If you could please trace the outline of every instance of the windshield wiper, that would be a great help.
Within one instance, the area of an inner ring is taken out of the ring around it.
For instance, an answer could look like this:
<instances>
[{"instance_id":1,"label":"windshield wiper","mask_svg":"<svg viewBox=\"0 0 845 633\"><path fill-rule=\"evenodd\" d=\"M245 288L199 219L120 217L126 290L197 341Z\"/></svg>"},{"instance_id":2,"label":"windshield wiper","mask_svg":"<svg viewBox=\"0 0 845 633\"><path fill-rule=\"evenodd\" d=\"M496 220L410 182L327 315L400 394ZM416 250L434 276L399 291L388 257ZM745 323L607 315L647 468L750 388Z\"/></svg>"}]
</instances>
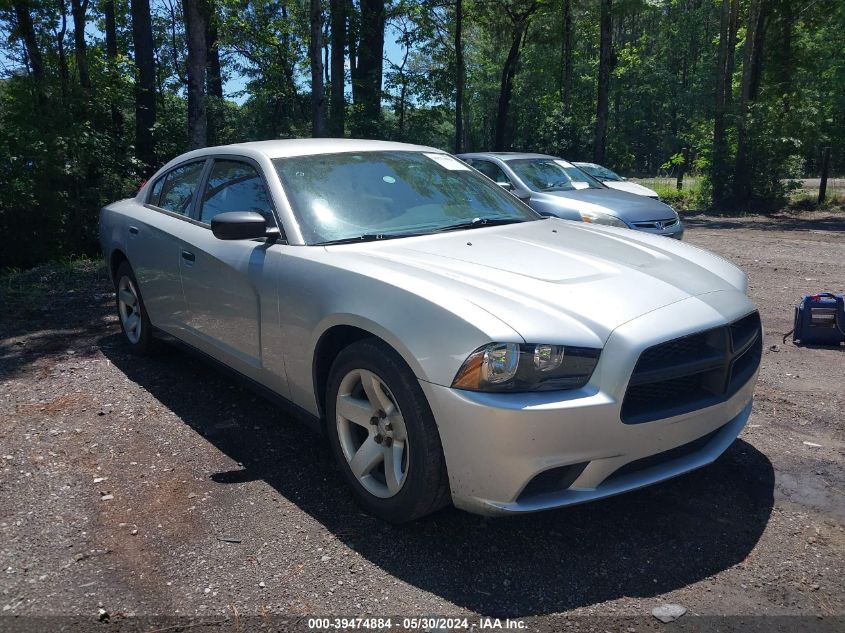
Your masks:
<instances>
[{"instance_id":1,"label":"windshield wiper","mask_svg":"<svg viewBox=\"0 0 845 633\"><path fill-rule=\"evenodd\" d=\"M473 220L434 229L430 232L435 233L477 228L487 226L491 226L504 225L524 222L525 220L513 218L474 218Z\"/></svg>"},{"instance_id":2,"label":"windshield wiper","mask_svg":"<svg viewBox=\"0 0 845 633\"><path fill-rule=\"evenodd\" d=\"M314 243L313 245L331 245L370 242L423 235L426 233L412 232L410 233L367 233L351 237Z\"/></svg>"}]
</instances>

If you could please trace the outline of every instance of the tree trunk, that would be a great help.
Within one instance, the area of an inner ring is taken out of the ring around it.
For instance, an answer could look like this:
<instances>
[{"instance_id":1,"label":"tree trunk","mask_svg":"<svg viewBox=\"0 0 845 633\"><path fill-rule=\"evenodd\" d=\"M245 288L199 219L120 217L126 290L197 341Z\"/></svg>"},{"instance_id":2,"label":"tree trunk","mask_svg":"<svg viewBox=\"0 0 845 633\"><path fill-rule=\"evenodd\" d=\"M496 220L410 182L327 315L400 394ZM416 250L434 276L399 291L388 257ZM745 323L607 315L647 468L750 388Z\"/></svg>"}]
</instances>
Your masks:
<instances>
[{"instance_id":1,"label":"tree trunk","mask_svg":"<svg viewBox=\"0 0 845 633\"><path fill-rule=\"evenodd\" d=\"M71 7L74 24L74 34L75 56L80 85L87 91L90 91L91 87L87 56L87 46L85 38L86 16L88 5L88 0L71 0Z\"/></svg>"},{"instance_id":2,"label":"tree trunk","mask_svg":"<svg viewBox=\"0 0 845 633\"><path fill-rule=\"evenodd\" d=\"M117 86L119 81L117 62L118 51L115 6L114 0L105 0L102 5L105 27L105 41L107 64L110 86L109 94L111 95ZM116 140L115 147L122 145L123 131L123 116L115 96L110 96L109 101L111 120L112 138ZM117 155L123 153L116 150Z\"/></svg>"},{"instance_id":3,"label":"tree trunk","mask_svg":"<svg viewBox=\"0 0 845 633\"><path fill-rule=\"evenodd\" d=\"M601 0L600 23L600 45L598 79L597 114L594 136L593 159L596 163L605 164L607 156L607 140L609 89L612 60L612 20L611 16L612 0Z\"/></svg>"},{"instance_id":4,"label":"tree trunk","mask_svg":"<svg viewBox=\"0 0 845 633\"><path fill-rule=\"evenodd\" d=\"M347 17L346 12L346 0L331 0L331 108L330 112L331 134L337 137L343 137L345 124L345 64L346 30Z\"/></svg>"},{"instance_id":5,"label":"tree trunk","mask_svg":"<svg viewBox=\"0 0 845 633\"><path fill-rule=\"evenodd\" d=\"M310 39L309 46L311 73L311 105L312 137L325 137L325 93L323 79L323 63L322 54L323 42L322 5L321 0L310 0Z\"/></svg>"},{"instance_id":6,"label":"tree trunk","mask_svg":"<svg viewBox=\"0 0 845 633\"><path fill-rule=\"evenodd\" d=\"M538 7L535 1L520 13L514 13L510 15L512 22L512 39L510 48L502 70L494 133L493 147L495 151L504 151L508 147L509 109L510 101L513 90L513 81L517 71L520 55L531 17Z\"/></svg>"},{"instance_id":7,"label":"tree trunk","mask_svg":"<svg viewBox=\"0 0 845 633\"><path fill-rule=\"evenodd\" d=\"M722 206L726 202L728 187L728 171L727 167L728 153L726 130L726 118L732 99L732 82L739 0L722 0L719 43L717 59L716 80L716 96L714 114L714 129L710 171L713 194L713 205L717 207Z\"/></svg>"},{"instance_id":8,"label":"tree trunk","mask_svg":"<svg viewBox=\"0 0 845 633\"><path fill-rule=\"evenodd\" d=\"M183 0L183 10L185 23L188 53L187 59L188 101L188 149L195 149L207 146L207 121L205 79L205 71L207 63L207 49L206 36L208 15L204 0Z\"/></svg>"},{"instance_id":9,"label":"tree trunk","mask_svg":"<svg viewBox=\"0 0 845 633\"><path fill-rule=\"evenodd\" d=\"M462 152L463 130L463 96L465 80L465 69L463 45L462 40L463 18L463 5L462 0L456 0L455 27L456 82L455 113L455 137L454 150L456 154Z\"/></svg>"},{"instance_id":10,"label":"tree trunk","mask_svg":"<svg viewBox=\"0 0 845 633\"><path fill-rule=\"evenodd\" d=\"M206 78L207 91L209 99L207 117L207 136L209 145L214 146L220 144L220 129L222 122L223 86L219 48L218 21L216 13L208 15L206 39L208 57L207 61ZM213 5L209 5L209 11L214 11Z\"/></svg>"},{"instance_id":11,"label":"tree trunk","mask_svg":"<svg viewBox=\"0 0 845 633\"><path fill-rule=\"evenodd\" d=\"M360 37L358 49L357 80L359 87L358 92L360 96L361 115L357 123L357 134L364 138L378 138L381 134L380 126L384 44L384 34L386 14L385 9L385 0L360 0L361 11L360 24Z\"/></svg>"},{"instance_id":12,"label":"tree trunk","mask_svg":"<svg viewBox=\"0 0 845 633\"><path fill-rule=\"evenodd\" d=\"M60 28L54 32L57 50L60 82L62 97L62 103L67 104L68 99L69 77L69 71L65 47L65 37L67 29L67 24L66 5L65 0L60 0L58 4L59 8L59 20Z\"/></svg>"},{"instance_id":13,"label":"tree trunk","mask_svg":"<svg viewBox=\"0 0 845 633\"><path fill-rule=\"evenodd\" d=\"M765 30L765 25L768 9L767 0L752 0L749 11L745 45L739 108L737 119L737 153L733 181L733 197L736 202L745 204L751 197L753 192L749 169L749 160L750 150L747 129L749 105L756 100L760 81Z\"/></svg>"},{"instance_id":14,"label":"tree trunk","mask_svg":"<svg viewBox=\"0 0 845 633\"><path fill-rule=\"evenodd\" d=\"M156 119L155 74L154 50L149 0L131 0L132 27L135 58L135 64L138 70L135 93L136 109L136 153L138 158L144 165L145 176L151 175L155 169L155 145L153 131Z\"/></svg>"},{"instance_id":15,"label":"tree trunk","mask_svg":"<svg viewBox=\"0 0 845 633\"><path fill-rule=\"evenodd\" d=\"M563 39L563 69L562 92L562 101L565 115L569 115L571 111L573 68L573 30L572 7L572 0L563 0L563 26L564 30Z\"/></svg>"},{"instance_id":16,"label":"tree trunk","mask_svg":"<svg viewBox=\"0 0 845 633\"><path fill-rule=\"evenodd\" d=\"M32 75L39 87L43 85L44 75L44 69L43 60L37 39L30 11L30 3L26 0L15 0L14 5L15 16L17 23L17 30L23 42Z\"/></svg>"},{"instance_id":17,"label":"tree trunk","mask_svg":"<svg viewBox=\"0 0 845 633\"><path fill-rule=\"evenodd\" d=\"M360 30L360 15L355 6L353 0L346 0L347 36L352 94L353 103L358 104L360 101L360 81L358 75L358 46Z\"/></svg>"}]
</instances>

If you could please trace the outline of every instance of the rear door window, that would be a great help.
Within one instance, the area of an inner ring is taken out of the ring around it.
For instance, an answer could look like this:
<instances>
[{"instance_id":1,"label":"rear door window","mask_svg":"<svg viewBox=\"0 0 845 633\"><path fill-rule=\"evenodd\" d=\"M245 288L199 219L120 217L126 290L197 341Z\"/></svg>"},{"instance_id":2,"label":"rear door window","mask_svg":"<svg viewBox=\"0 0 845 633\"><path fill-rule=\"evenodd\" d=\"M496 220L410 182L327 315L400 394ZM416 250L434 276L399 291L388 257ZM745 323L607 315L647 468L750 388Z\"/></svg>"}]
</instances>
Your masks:
<instances>
[{"instance_id":1,"label":"rear door window","mask_svg":"<svg viewBox=\"0 0 845 633\"><path fill-rule=\"evenodd\" d=\"M474 160L472 166L498 184L510 184L510 181L500 167L489 161L483 160Z\"/></svg>"},{"instance_id":2,"label":"rear door window","mask_svg":"<svg viewBox=\"0 0 845 633\"><path fill-rule=\"evenodd\" d=\"M165 180L165 176L162 176L154 182L150 190L150 193L147 202L153 205L158 206L161 192L163 184Z\"/></svg>"},{"instance_id":3,"label":"rear door window","mask_svg":"<svg viewBox=\"0 0 845 633\"><path fill-rule=\"evenodd\" d=\"M182 215L190 215L193 199L199 183L205 161L201 160L183 165L172 170L165 176L158 205L161 208Z\"/></svg>"}]
</instances>

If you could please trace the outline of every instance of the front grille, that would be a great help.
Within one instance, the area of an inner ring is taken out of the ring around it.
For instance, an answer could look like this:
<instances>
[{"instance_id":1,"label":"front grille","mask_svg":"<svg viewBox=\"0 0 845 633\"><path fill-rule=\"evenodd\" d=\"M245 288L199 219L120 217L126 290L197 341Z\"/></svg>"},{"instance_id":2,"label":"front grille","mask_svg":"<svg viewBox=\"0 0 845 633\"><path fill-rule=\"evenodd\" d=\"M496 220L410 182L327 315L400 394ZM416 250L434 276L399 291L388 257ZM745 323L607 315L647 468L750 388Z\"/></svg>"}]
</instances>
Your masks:
<instances>
[{"instance_id":1,"label":"front grille","mask_svg":"<svg viewBox=\"0 0 845 633\"><path fill-rule=\"evenodd\" d=\"M678 219L674 218L673 219L636 222L633 223L635 227L643 229L653 229L660 230L671 227L677 224Z\"/></svg>"},{"instance_id":2,"label":"front grille","mask_svg":"<svg viewBox=\"0 0 845 633\"><path fill-rule=\"evenodd\" d=\"M624 423L636 424L679 415L726 401L738 391L753 375L760 363L762 348L761 328L759 314L754 312L730 324L679 338L646 349L639 358L631 377L621 410L621 418Z\"/></svg>"}]
</instances>

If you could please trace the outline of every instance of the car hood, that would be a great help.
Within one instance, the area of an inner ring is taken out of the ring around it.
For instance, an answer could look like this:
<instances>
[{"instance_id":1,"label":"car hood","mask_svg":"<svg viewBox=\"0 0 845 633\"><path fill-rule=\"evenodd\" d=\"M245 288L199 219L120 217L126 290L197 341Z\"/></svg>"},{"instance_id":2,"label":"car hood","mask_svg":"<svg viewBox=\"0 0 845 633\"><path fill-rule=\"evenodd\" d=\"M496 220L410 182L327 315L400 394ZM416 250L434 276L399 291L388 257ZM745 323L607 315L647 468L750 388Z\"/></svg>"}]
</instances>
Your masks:
<instances>
[{"instance_id":1,"label":"car hood","mask_svg":"<svg viewBox=\"0 0 845 633\"><path fill-rule=\"evenodd\" d=\"M657 198L658 194L653 190L631 181L604 181L603 184L612 189L647 197Z\"/></svg>"},{"instance_id":2,"label":"car hood","mask_svg":"<svg viewBox=\"0 0 845 633\"><path fill-rule=\"evenodd\" d=\"M555 203L565 208L577 211L582 210L590 210L611 214L629 223L656 220L666 220L675 218L675 213L668 205L647 197L610 188L592 189L546 192L536 193L531 196Z\"/></svg>"},{"instance_id":3,"label":"car hood","mask_svg":"<svg viewBox=\"0 0 845 633\"><path fill-rule=\"evenodd\" d=\"M673 240L627 230L550 218L540 221L363 244L326 247L339 265L426 296L460 314L464 301L486 310L518 332L528 342L563 343L573 345L601 345L616 327L646 313L694 296L726 290L745 292L745 275L738 268L713 254Z\"/></svg>"}]
</instances>

